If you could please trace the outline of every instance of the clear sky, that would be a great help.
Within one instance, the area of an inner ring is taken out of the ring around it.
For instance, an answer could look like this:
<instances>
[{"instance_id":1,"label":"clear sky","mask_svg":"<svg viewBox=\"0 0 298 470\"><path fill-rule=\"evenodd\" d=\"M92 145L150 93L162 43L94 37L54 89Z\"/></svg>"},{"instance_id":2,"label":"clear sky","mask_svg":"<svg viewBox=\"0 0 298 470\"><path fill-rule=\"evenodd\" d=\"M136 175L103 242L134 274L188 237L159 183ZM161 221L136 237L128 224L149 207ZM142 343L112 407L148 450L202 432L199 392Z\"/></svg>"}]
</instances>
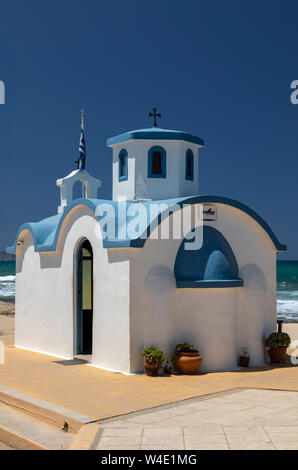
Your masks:
<instances>
[{"instance_id":1,"label":"clear sky","mask_svg":"<svg viewBox=\"0 0 298 470\"><path fill-rule=\"evenodd\" d=\"M187 131L204 138L206 144L200 159L199 194L216 194L234 198L251 206L269 223L282 243L288 243L288 259L298 259L298 107L290 103L290 83L298 78L298 1L238 0L125 0L84 0L12 0L5 2L0 1L0 78L6 85L6 105L0 105L1 163L0 249L11 244L21 223L35 221L56 213L59 197L56 179L64 176L74 169L78 151L81 107L86 110L87 170L102 180L101 198L111 198L111 150L106 147L106 138L128 130L152 126L147 114L155 105L162 113L160 127Z\"/></svg>"}]
</instances>

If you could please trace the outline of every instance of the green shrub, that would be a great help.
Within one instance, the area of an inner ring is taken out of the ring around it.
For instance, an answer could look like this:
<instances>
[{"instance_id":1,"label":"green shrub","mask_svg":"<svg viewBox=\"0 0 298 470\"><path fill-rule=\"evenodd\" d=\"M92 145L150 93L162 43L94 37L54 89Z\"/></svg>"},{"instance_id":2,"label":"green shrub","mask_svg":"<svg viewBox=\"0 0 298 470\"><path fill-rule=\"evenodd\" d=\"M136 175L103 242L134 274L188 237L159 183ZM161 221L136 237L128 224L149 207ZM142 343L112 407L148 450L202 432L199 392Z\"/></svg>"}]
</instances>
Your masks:
<instances>
[{"instance_id":1,"label":"green shrub","mask_svg":"<svg viewBox=\"0 0 298 470\"><path fill-rule=\"evenodd\" d=\"M159 367L161 366L165 359L165 356L162 350L160 349L155 348L154 346L150 346L150 347L145 348L142 353L144 357L145 361L154 366Z\"/></svg>"},{"instance_id":2,"label":"green shrub","mask_svg":"<svg viewBox=\"0 0 298 470\"><path fill-rule=\"evenodd\" d=\"M176 355L181 352L187 352L198 351L194 349L194 345L192 344L186 343L182 343L184 344L180 344L176 345L175 349L175 353Z\"/></svg>"},{"instance_id":3,"label":"green shrub","mask_svg":"<svg viewBox=\"0 0 298 470\"><path fill-rule=\"evenodd\" d=\"M273 332L275 333L271 333L264 343L266 347L273 349L280 347L287 347L290 345L291 341L290 336L286 333L281 333Z\"/></svg>"}]
</instances>

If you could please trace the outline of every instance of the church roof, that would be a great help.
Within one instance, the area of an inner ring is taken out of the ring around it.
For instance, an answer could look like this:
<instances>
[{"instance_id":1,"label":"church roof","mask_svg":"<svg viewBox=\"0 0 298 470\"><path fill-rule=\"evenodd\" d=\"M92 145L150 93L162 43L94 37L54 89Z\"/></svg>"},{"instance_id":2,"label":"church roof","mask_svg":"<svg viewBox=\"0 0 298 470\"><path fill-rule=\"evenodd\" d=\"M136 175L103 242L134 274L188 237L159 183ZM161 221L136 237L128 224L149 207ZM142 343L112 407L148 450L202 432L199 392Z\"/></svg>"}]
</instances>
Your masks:
<instances>
[{"instance_id":1,"label":"church roof","mask_svg":"<svg viewBox=\"0 0 298 470\"><path fill-rule=\"evenodd\" d=\"M107 145L112 146L119 143L128 141L133 140L167 140L184 141L196 144L200 146L204 146L204 140L201 138L182 131L174 130L162 129L158 127L151 127L153 128L135 130L124 133L107 139Z\"/></svg>"},{"instance_id":2,"label":"church roof","mask_svg":"<svg viewBox=\"0 0 298 470\"><path fill-rule=\"evenodd\" d=\"M30 231L33 237L35 250L37 252L49 252L56 251L58 237L64 220L69 213L77 206L82 205L90 208L95 214L100 224L102 219L102 210L100 217L98 211L99 207L105 205L114 207L116 219L115 224L116 230L115 237L102 239L104 248L129 247L141 248L145 245L146 237L129 238L126 233L124 238L121 233L122 224L118 217L118 204L125 204L127 210L137 202L124 202L96 199L76 199L67 207L63 213L45 219L36 223L27 223L21 226L17 234L14 244L6 250L9 253L15 253L18 240L22 232L26 230ZM150 204L165 204L169 209L173 206L180 208L187 204L189 205L207 203L212 204L218 203L237 208L248 215L260 225L268 235L272 241L277 251L286 251L286 245L281 244L267 223L254 211L247 206L235 200L219 196L196 196L157 201L138 201L147 208L144 223L145 231L148 237L156 225L161 223L163 216L163 212L156 218L150 208ZM126 219L123 223L128 222L136 217L135 214Z\"/></svg>"}]
</instances>

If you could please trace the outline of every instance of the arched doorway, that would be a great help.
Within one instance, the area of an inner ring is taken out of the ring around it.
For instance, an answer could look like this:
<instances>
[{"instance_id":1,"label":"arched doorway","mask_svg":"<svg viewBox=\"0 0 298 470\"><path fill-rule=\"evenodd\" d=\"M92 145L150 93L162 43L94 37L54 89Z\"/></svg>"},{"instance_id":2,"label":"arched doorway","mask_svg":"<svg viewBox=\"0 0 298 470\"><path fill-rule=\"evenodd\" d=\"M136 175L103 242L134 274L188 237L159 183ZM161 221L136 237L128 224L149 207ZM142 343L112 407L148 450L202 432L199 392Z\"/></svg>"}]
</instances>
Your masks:
<instances>
[{"instance_id":1,"label":"arched doorway","mask_svg":"<svg viewBox=\"0 0 298 470\"><path fill-rule=\"evenodd\" d=\"M76 264L76 294L77 300L75 334L75 354L91 355L92 353L93 316L93 251L90 242L85 239L80 243L77 251Z\"/></svg>"}]
</instances>

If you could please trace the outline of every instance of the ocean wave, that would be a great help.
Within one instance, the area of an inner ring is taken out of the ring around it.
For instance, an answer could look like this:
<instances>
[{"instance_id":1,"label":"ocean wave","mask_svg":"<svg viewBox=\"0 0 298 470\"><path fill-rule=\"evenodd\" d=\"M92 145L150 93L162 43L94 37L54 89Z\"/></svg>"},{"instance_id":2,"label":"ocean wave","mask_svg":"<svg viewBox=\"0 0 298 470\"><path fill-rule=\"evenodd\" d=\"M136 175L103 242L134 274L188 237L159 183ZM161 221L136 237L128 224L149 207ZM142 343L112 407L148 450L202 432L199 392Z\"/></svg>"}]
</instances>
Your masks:
<instances>
[{"instance_id":1,"label":"ocean wave","mask_svg":"<svg viewBox=\"0 0 298 470\"><path fill-rule=\"evenodd\" d=\"M298 300L286 300L278 299L277 302L277 312L283 314L295 314L298 318Z\"/></svg>"},{"instance_id":2,"label":"ocean wave","mask_svg":"<svg viewBox=\"0 0 298 470\"><path fill-rule=\"evenodd\" d=\"M14 282L16 278L16 276L12 275L9 275L5 276L0 276L0 283L5 282Z\"/></svg>"},{"instance_id":3,"label":"ocean wave","mask_svg":"<svg viewBox=\"0 0 298 470\"><path fill-rule=\"evenodd\" d=\"M0 276L0 300L9 301L10 301L14 300L15 296L15 278L17 278L13 275L8 275L4 276Z\"/></svg>"}]
</instances>

